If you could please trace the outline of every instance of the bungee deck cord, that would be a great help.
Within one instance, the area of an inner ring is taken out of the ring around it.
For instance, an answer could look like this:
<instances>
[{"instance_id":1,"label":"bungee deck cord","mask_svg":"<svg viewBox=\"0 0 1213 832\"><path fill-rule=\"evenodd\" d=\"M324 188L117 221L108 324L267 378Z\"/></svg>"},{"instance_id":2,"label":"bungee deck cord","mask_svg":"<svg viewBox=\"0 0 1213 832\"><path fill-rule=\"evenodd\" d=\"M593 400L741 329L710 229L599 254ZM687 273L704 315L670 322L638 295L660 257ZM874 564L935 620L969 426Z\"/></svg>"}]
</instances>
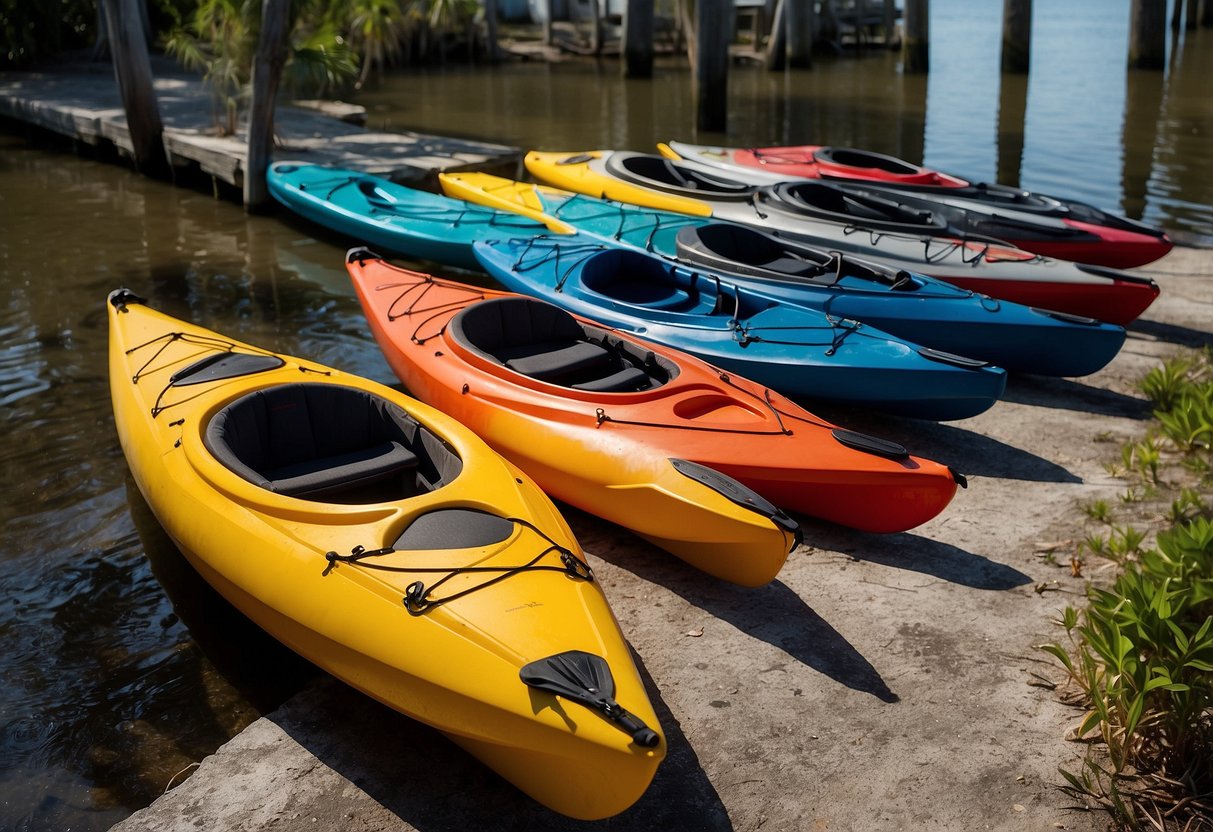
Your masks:
<instances>
[{"instance_id":1,"label":"bungee deck cord","mask_svg":"<svg viewBox=\"0 0 1213 832\"><path fill-rule=\"evenodd\" d=\"M761 342L791 346L826 346L826 356L833 356L849 336L856 335L869 337L862 323L824 313L827 326L790 326L786 327L750 326L740 316L742 288L731 283L734 307L732 316L721 327L705 326L688 323L678 325L688 329L714 330L724 328L731 332L733 339L742 346ZM513 267L518 272L532 271L553 261L557 276L554 291L562 292L567 281L586 260L598 253L613 250L604 245L595 243L566 243L543 237L535 237L527 240L515 260ZM762 333L777 332L807 332L822 331L831 333L829 341L789 340L767 337ZM716 275L701 275L696 271L686 270L692 280L701 277L710 277L718 287L724 285ZM712 312L697 317L718 316L719 308L714 308ZM527 256L534 252L536 256L534 260L527 261ZM728 294L717 291L718 300ZM564 265L565 259L571 259L570 264Z\"/></svg>"},{"instance_id":2,"label":"bungee deck cord","mask_svg":"<svg viewBox=\"0 0 1213 832\"><path fill-rule=\"evenodd\" d=\"M272 357L281 360L281 356L274 352L244 345L239 345L229 340L176 332L171 332L125 350L125 355L131 355L155 344L161 344L134 374L131 380L133 384L138 384L144 375L166 368L152 366L171 344L181 342L205 348L216 354L248 355ZM158 417L162 412L190 401L206 391L201 389L197 394L166 405L161 403L169 390L181 387L174 375L159 392L150 411L153 418ZM303 373L312 373L320 375L331 375L331 371L314 369L300 364L297 369Z\"/></svg>"},{"instance_id":3,"label":"bungee deck cord","mask_svg":"<svg viewBox=\"0 0 1213 832\"><path fill-rule=\"evenodd\" d=\"M427 586L421 579L407 585L402 601L410 615L419 616L429 610L493 585L523 572L542 571L560 572L575 578L591 582L595 579L592 568L571 550L559 544L532 523L522 518L503 518L512 524L530 530L548 544L526 563L501 566L399 566L375 562L371 559L409 550L397 550L390 546L372 550L356 545L347 556L331 551L324 553L327 564L321 576L326 576L341 563L373 570L407 574L418 573L424 574L445 573ZM478 583L442 597L430 597L432 593L448 581L462 574L489 574L497 574ZM548 554L556 554L561 562L560 566L539 563ZM490 512L477 509L464 509L492 516Z\"/></svg>"}]
</instances>

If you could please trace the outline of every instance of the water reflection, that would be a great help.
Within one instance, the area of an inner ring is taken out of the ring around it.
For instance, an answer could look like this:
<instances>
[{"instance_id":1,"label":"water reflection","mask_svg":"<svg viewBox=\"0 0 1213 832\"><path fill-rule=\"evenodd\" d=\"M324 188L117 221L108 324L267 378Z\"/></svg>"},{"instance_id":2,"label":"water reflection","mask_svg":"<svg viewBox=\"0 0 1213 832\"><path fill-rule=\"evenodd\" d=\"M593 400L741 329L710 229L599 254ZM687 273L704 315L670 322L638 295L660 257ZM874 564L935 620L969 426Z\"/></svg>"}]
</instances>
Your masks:
<instances>
[{"instance_id":1,"label":"water reflection","mask_svg":"<svg viewBox=\"0 0 1213 832\"><path fill-rule=\"evenodd\" d=\"M370 108L372 125L485 138L529 148L568 150L605 147L644 150L670 138L742 145L818 143L857 146L921 162L979 180L1005 179L1040 191L1070 196L1213 241L1213 98L1209 94L1213 68L1213 29L1184 32L1174 44L1167 73L1127 72L1128 9L1093 0L1038 4L1034 12L1031 75L1002 77L999 71L1001 4L998 0L934 0L931 5L932 71L928 76L902 76L896 55L879 50L841 59L819 56L811 70L770 71L745 63L729 68L729 133L696 136L685 58L659 58L652 81L621 79L615 63L505 64L490 71L462 66L392 75L356 99Z\"/></svg>"},{"instance_id":2,"label":"water reflection","mask_svg":"<svg viewBox=\"0 0 1213 832\"><path fill-rule=\"evenodd\" d=\"M266 677L294 689L299 675L286 672L261 634L194 579L135 493L113 428L107 380L104 300L109 289L126 284L166 311L284 351L315 355L362 374L388 376L349 289L340 284L322 285L278 264L280 251L317 247L315 259L343 277L342 248L320 244L272 218L247 217L239 207L202 194L142 179L121 168L36 149L22 140L0 143L0 189L5 205L0 247L0 425L0 526L5 544L0 554L0 753L0 829L105 829L160 794L172 777L207 754L288 692L261 696L249 686ZM226 663L224 643L252 648L261 675Z\"/></svg>"}]
</instances>

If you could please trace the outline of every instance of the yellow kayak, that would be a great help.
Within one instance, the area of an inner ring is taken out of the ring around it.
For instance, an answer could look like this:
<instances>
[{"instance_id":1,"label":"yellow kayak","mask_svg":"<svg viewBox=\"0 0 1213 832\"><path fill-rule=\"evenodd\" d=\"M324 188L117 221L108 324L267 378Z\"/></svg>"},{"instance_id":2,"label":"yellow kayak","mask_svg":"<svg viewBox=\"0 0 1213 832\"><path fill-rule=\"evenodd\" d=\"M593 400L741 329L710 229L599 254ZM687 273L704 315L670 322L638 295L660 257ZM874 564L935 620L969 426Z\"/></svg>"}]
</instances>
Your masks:
<instances>
[{"instance_id":1,"label":"yellow kayak","mask_svg":"<svg viewBox=\"0 0 1213 832\"><path fill-rule=\"evenodd\" d=\"M278 639L325 670L398 711L432 725L547 807L577 819L601 819L625 810L644 793L666 751L657 722L624 639L580 548L555 507L533 482L456 421L387 387L327 367L257 349L152 310L126 289L109 296L111 396L119 438L138 486L163 527L198 571L237 608Z\"/></svg>"},{"instance_id":2,"label":"yellow kayak","mask_svg":"<svg viewBox=\"0 0 1213 832\"><path fill-rule=\"evenodd\" d=\"M706 201L631 184L603 172L604 159L610 155L610 151L592 151L580 153L532 151L526 154L524 162L529 173L537 179L555 187L604 199L684 214L707 217L714 216L713 206Z\"/></svg>"}]
</instances>

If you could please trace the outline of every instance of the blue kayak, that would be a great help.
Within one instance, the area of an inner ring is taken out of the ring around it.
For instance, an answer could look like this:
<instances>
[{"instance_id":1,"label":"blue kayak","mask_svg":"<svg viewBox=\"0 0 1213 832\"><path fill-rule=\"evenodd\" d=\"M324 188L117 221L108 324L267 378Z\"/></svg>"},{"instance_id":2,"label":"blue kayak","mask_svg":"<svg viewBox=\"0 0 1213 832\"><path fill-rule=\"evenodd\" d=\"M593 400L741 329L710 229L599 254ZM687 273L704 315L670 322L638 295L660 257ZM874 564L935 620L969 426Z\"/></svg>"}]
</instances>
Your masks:
<instances>
[{"instance_id":1,"label":"blue kayak","mask_svg":"<svg viewBox=\"0 0 1213 832\"><path fill-rule=\"evenodd\" d=\"M989 409L1005 389L1006 371L993 365L906 342L868 325L793 304L721 277L697 272L642 251L574 238L537 237L478 242L472 246L477 259L490 275L511 290L547 299L571 312L670 347L682 349L726 371L733 372L791 396L837 401L919 418L945 420L967 418Z\"/></svg>"},{"instance_id":2,"label":"blue kayak","mask_svg":"<svg viewBox=\"0 0 1213 832\"><path fill-rule=\"evenodd\" d=\"M695 268L725 273L731 282L839 317L860 321L920 345L991 362L1008 370L1054 376L1078 377L1098 371L1116 356L1126 338L1123 327L1072 314L1042 310L992 297L889 264L859 257L785 235L769 233L740 224L631 205L543 187L530 187L524 192L531 217L557 220L583 235L677 259ZM505 207L512 204L502 196L518 192L507 179L495 190L484 184L491 178L477 173L473 181ZM472 193L473 184L465 174L440 176L444 189L453 185Z\"/></svg>"},{"instance_id":3,"label":"blue kayak","mask_svg":"<svg viewBox=\"0 0 1213 832\"><path fill-rule=\"evenodd\" d=\"M410 188L370 174L339 168L284 161L272 163L267 173L268 189L273 197L295 213L355 241L401 256L472 269L478 268L470 244L479 239L547 234L547 226L525 217Z\"/></svg>"},{"instance_id":4,"label":"blue kayak","mask_svg":"<svg viewBox=\"0 0 1213 832\"><path fill-rule=\"evenodd\" d=\"M714 222L683 226L676 235L676 256L687 265L723 273L735 283L756 288L786 301L815 308L834 316L859 320L901 338L942 350L985 360L1009 370L1056 376L1082 376L1098 371L1117 355L1126 338L1125 328L1086 317L1038 309L978 294L925 276L816 248L747 227Z\"/></svg>"}]
</instances>

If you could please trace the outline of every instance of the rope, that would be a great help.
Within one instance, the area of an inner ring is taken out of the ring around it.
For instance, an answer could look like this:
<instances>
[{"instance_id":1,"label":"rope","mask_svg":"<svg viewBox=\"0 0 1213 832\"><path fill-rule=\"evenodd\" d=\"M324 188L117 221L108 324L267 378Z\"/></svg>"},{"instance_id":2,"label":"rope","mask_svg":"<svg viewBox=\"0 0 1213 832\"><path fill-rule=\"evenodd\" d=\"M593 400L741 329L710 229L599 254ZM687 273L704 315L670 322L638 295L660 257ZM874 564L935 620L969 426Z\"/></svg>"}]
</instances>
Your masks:
<instances>
[{"instance_id":1,"label":"rope","mask_svg":"<svg viewBox=\"0 0 1213 832\"><path fill-rule=\"evenodd\" d=\"M640 247L652 252L656 235L663 230L688 226L699 222L696 218L632 206L612 200L600 200L578 193L571 196L551 212L553 216L566 221L575 226L582 227L590 223L617 220L615 231L604 235L623 242L629 234L642 234L645 242ZM628 219L635 219L639 222L634 229L627 229Z\"/></svg>"},{"instance_id":2,"label":"rope","mask_svg":"<svg viewBox=\"0 0 1213 832\"><path fill-rule=\"evenodd\" d=\"M525 563L507 566L466 566L460 567L394 566L371 562L367 560L397 552L392 546L368 551L363 546L355 546L347 556L330 551L325 554L327 564L322 575L327 576L340 562L382 571L401 573L447 573L428 586L420 579L407 586L402 601L410 615L419 616L429 610L493 585L523 572L532 571L556 571L587 581L595 580L590 566L570 550L558 544L549 536L524 518L506 518L510 522L532 531L550 544ZM456 576L470 573L499 573L494 576L467 588L440 598L431 597L432 592ZM561 566L539 564L540 560L550 553L558 553Z\"/></svg>"},{"instance_id":3,"label":"rope","mask_svg":"<svg viewBox=\"0 0 1213 832\"><path fill-rule=\"evenodd\" d=\"M405 287L403 291L390 303L386 314L389 322L393 322L401 318L426 313L433 313L418 322L410 336L412 342L420 345L444 332L447 324L443 324L433 335L422 337L419 334L424 327L432 321L453 310L461 309L470 301L485 299L484 291L466 290L467 298L458 298L444 303L422 308L417 307L433 287L442 286L446 288L463 289L463 285L444 282L427 275L424 279L414 283L386 284L376 287L377 290ZM416 297L401 311L397 311L397 306L405 301L414 290L419 290Z\"/></svg>"},{"instance_id":4,"label":"rope","mask_svg":"<svg viewBox=\"0 0 1213 832\"><path fill-rule=\"evenodd\" d=\"M136 370L131 379L133 384L138 384L144 375L149 372L152 365L172 343L181 342L212 349L216 352L235 353L237 344L228 340L178 332L171 332L130 348L124 354L129 355L158 343L160 347ZM188 397L168 405L161 404L169 389L175 386L171 380L160 390L150 411L153 418L158 417L162 412L190 401L198 396ZM247 347L244 354L264 355L278 357L274 352L253 347ZM316 370L300 365L299 372L332 375L328 370ZM202 394L207 388L201 388L198 395Z\"/></svg>"}]
</instances>

